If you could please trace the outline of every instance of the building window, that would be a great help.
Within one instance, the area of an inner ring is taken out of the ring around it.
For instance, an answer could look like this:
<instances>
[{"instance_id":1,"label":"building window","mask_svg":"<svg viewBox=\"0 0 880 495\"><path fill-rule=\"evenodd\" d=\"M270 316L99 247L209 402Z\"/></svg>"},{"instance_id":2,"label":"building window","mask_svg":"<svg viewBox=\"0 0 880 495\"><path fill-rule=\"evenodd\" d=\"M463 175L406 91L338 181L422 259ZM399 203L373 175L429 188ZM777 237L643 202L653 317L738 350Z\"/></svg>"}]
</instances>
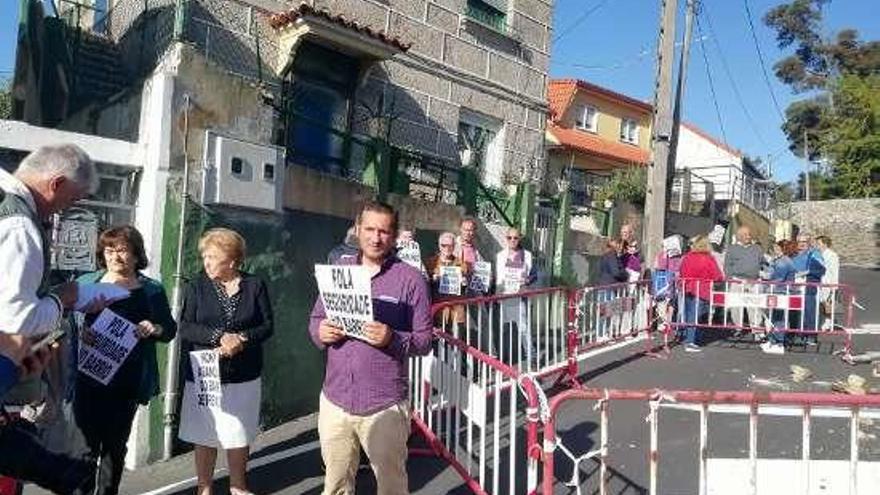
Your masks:
<instances>
[{"instance_id":1,"label":"building window","mask_svg":"<svg viewBox=\"0 0 880 495\"><path fill-rule=\"evenodd\" d=\"M320 170L335 175L348 176L346 155L351 109L360 65L357 59L314 43L305 42L298 48L289 82L285 90L285 108L288 120L287 131L287 142L288 156L296 164Z\"/></svg>"},{"instance_id":2,"label":"building window","mask_svg":"<svg viewBox=\"0 0 880 495\"><path fill-rule=\"evenodd\" d=\"M466 15L479 23L487 26L498 31L506 32L507 0L467 0L467 8Z\"/></svg>"},{"instance_id":3,"label":"building window","mask_svg":"<svg viewBox=\"0 0 880 495\"><path fill-rule=\"evenodd\" d=\"M594 107L585 105L585 106L580 107L577 118L576 123L577 128L592 132L598 132L598 110Z\"/></svg>"},{"instance_id":4,"label":"building window","mask_svg":"<svg viewBox=\"0 0 880 495\"><path fill-rule=\"evenodd\" d=\"M503 141L502 122L467 110L462 110L460 117L458 136L458 144L464 161L475 168L478 172L484 184L494 187L502 186L503 164Z\"/></svg>"},{"instance_id":5,"label":"building window","mask_svg":"<svg viewBox=\"0 0 880 495\"><path fill-rule=\"evenodd\" d=\"M632 144L638 144L639 138L638 139L639 129L638 124L634 119L625 118L621 120L620 135L620 140Z\"/></svg>"}]
</instances>

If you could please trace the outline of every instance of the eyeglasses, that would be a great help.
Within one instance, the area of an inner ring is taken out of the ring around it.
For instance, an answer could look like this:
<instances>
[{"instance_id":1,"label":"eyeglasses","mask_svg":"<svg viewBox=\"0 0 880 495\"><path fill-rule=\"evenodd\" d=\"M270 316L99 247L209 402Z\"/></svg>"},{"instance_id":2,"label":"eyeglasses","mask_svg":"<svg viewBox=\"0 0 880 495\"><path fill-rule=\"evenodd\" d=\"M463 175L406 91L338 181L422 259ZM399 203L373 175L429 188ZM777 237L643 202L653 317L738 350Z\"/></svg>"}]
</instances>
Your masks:
<instances>
[{"instance_id":1,"label":"eyeglasses","mask_svg":"<svg viewBox=\"0 0 880 495\"><path fill-rule=\"evenodd\" d=\"M521 237L515 236L506 236L507 240L519 240L520 238Z\"/></svg>"},{"instance_id":2,"label":"eyeglasses","mask_svg":"<svg viewBox=\"0 0 880 495\"><path fill-rule=\"evenodd\" d=\"M440 247L454 247L454 244L440 244Z\"/></svg>"}]
</instances>

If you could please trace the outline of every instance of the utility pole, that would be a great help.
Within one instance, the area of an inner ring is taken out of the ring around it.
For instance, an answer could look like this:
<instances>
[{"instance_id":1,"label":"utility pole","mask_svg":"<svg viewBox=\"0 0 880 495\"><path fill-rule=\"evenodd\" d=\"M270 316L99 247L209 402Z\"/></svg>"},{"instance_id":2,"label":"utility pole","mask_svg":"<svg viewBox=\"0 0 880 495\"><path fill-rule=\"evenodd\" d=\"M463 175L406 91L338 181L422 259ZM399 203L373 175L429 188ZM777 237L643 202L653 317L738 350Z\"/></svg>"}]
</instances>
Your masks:
<instances>
[{"instance_id":1,"label":"utility pole","mask_svg":"<svg viewBox=\"0 0 880 495\"><path fill-rule=\"evenodd\" d=\"M677 153L683 109L683 99L687 76L687 68L693 28L693 24L697 0L686 0L685 32L682 49L680 54L679 67L673 111L673 119L668 154L666 180L666 193L667 201L671 199L675 177ZM683 197L685 193L690 193L690 188L682 184L680 204L689 205L689 198ZM665 212L665 223L668 223L668 218L671 207L666 207Z\"/></svg>"},{"instance_id":2,"label":"utility pole","mask_svg":"<svg viewBox=\"0 0 880 495\"><path fill-rule=\"evenodd\" d=\"M677 10L677 0L661 0L662 10L658 44L657 69L654 97L654 114L652 124L652 161L648 170L645 206L645 223L643 233L643 252L650 267L661 244L664 233L665 213L667 205L667 171L669 162L672 127L672 108L671 93L675 36L675 25Z\"/></svg>"},{"instance_id":3,"label":"utility pole","mask_svg":"<svg viewBox=\"0 0 880 495\"><path fill-rule=\"evenodd\" d=\"M804 130L804 149L805 171L805 201L810 202L810 160L809 156L808 133L806 127Z\"/></svg>"}]
</instances>

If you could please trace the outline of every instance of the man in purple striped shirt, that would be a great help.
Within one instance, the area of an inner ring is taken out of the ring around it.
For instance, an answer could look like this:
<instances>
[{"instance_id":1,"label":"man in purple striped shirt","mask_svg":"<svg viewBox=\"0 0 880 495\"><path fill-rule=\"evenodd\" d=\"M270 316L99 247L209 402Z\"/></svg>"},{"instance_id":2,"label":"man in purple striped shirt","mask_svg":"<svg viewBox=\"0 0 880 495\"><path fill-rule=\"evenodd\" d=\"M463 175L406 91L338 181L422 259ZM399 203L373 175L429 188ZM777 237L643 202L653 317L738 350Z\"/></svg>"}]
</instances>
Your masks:
<instances>
[{"instance_id":1,"label":"man in purple striped shirt","mask_svg":"<svg viewBox=\"0 0 880 495\"><path fill-rule=\"evenodd\" d=\"M319 296L312 311L309 329L312 340L319 349L327 351L326 373L320 400L318 427L323 458L326 468L324 495L353 494L360 448L365 450L375 473L379 495L408 494L408 482L406 470L407 442L410 431L408 395L407 357L428 354L431 348L432 328L430 313L430 295L425 279L419 271L393 256L398 224L397 213L387 204L372 201L363 207L357 218L357 231L360 253L359 257L341 260L341 264L360 264L368 268L372 276L372 301L375 321L365 324L366 338L362 340L346 337L341 328L328 320Z\"/></svg>"}]
</instances>

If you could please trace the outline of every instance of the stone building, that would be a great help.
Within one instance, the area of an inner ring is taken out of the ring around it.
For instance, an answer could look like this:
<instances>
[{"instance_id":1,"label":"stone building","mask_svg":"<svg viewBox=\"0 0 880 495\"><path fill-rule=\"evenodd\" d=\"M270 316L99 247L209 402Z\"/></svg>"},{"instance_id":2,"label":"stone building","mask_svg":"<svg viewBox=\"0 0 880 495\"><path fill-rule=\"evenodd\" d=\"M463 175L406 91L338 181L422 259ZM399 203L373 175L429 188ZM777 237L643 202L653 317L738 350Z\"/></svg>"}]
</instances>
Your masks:
<instances>
[{"instance_id":1,"label":"stone building","mask_svg":"<svg viewBox=\"0 0 880 495\"><path fill-rule=\"evenodd\" d=\"M311 267L344 237L359 200L378 195L399 206L403 224L418 227L417 239L431 251L439 231L454 229L463 213L476 211L476 194L505 194L508 185L541 180L543 173L547 75L551 37L552 0L312 0L305 2L266 0L111 0L91 3L23 1L13 89L16 122L5 127L23 135L37 133L46 141L75 140L94 153L112 146L102 167L107 175L98 207L119 209L144 235L152 263L146 272L174 286L176 259L182 258L185 277L201 268L194 245L203 229L220 224L238 229L249 241L248 269L267 278L276 311L276 341L267 349L263 413L267 426L314 410L321 379L321 356L309 343L304 328L316 291ZM163 449L163 402L175 400L173 387L139 413L130 451L132 465L159 457ZM10 137L0 144L12 156L28 150ZM105 226L123 217L103 215ZM485 235L486 249L495 249L491 235ZM184 235L183 252L176 251L180 232ZM163 366L169 356L160 351Z\"/></svg>"}]
</instances>

